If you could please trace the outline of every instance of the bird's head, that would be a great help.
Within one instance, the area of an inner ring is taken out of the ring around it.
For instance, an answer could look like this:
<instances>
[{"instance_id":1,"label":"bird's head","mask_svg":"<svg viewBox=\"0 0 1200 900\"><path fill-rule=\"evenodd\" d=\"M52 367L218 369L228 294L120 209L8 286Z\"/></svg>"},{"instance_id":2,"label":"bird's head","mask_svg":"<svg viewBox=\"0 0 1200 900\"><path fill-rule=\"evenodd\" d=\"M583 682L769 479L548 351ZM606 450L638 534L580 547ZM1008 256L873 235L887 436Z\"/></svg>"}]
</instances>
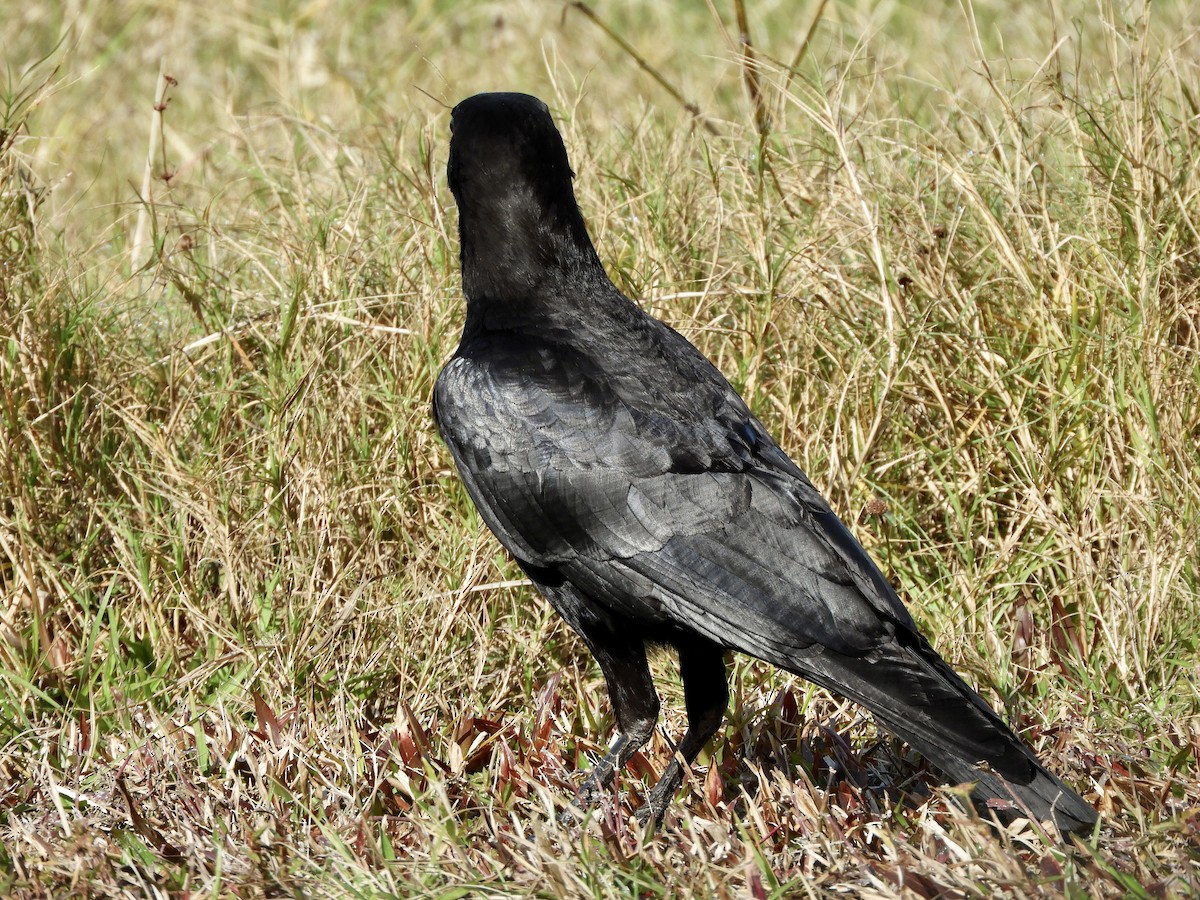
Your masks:
<instances>
[{"instance_id":1,"label":"bird's head","mask_svg":"<svg viewBox=\"0 0 1200 900\"><path fill-rule=\"evenodd\" d=\"M571 191L572 174L564 144L545 103L535 97L519 93L497 92L473 95L454 107L451 116L451 141L447 172L449 185L459 205L472 201L479 195L503 195L524 187L543 193Z\"/></svg>"},{"instance_id":2,"label":"bird's head","mask_svg":"<svg viewBox=\"0 0 1200 900\"><path fill-rule=\"evenodd\" d=\"M565 146L545 103L535 97L518 93L482 93L463 100L452 111L447 179L459 210L464 285L469 299L530 290L565 269L600 267L574 196L571 170Z\"/></svg>"}]
</instances>

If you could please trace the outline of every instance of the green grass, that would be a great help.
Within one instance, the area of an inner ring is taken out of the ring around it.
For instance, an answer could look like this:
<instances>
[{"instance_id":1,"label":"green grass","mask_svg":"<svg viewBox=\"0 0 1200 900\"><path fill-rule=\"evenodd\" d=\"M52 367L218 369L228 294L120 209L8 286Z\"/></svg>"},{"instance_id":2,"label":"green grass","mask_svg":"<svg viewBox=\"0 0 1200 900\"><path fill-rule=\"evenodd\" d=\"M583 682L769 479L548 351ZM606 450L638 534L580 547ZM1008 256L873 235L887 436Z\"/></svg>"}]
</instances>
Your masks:
<instances>
[{"instance_id":1,"label":"green grass","mask_svg":"<svg viewBox=\"0 0 1200 900\"><path fill-rule=\"evenodd\" d=\"M746 9L756 64L740 55L733 7L621 3L594 13L700 114L698 119L579 9L556 4L115 2L33 6L0 22L6 69L0 85L0 894L266 895L812 896L835 890L861 896L1182 896L1200 890L1200 553L1200 22L1190 4L753 3ZM455 214L444 179L449 104L484 89L525 89L549 101L571 152L581 204L614 280L709 352L885 567L942 653L1017 725L1046 762L1102 811L1103 829L1089 848L1066 852L1027 824L1000 835L965 813L912 752L878 733L859 709L748 659L735 662L730 722L655 836L642 836L629 817L682 727L681 692L671 659L657 660L666 727L621 778L621 796L583 829L560 829L554 816L612 732L599 670L484 530L431 427L428 398L462 323Z\"/></svg>"}]
</instances>

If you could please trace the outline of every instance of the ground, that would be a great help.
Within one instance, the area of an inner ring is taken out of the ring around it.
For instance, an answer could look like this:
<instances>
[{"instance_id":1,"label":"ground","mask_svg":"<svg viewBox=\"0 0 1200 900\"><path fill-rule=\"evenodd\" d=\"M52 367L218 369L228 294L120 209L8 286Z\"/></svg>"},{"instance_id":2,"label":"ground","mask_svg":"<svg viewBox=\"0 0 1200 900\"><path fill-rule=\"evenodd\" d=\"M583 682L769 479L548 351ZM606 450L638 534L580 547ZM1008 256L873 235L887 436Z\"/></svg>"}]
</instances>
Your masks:
<instances>
[{"instance_id":1,"label":"ground","mask_svg":"<svg viewBox=\"0 0 1200 900\"><path fill-rule=\"evenodd\" d=\"M610 896L1183 896L1200 891L1200 525L1200 18L1189 2L1096 4L777 2L717 4L265 2L81 2L29 5L0 21L6 66L0 134L0 893L17 895ZM523 89L548 101L570 150L581 206L613 279L710 354L879 561L937 647L1104 817L1098 835L1068 849L1030 822L999 832L956 803L956 791L854 706L749 659L733 660L730 720L653 836L630 817L683 727L675 660L656 657L664 725L590 821L561 827L556 816L613 732L597 667L480 524L430 423L431 383L456 344L462 317L455 213L444 178L449 105L478 90Z\"/></svg>"}]
</instances>

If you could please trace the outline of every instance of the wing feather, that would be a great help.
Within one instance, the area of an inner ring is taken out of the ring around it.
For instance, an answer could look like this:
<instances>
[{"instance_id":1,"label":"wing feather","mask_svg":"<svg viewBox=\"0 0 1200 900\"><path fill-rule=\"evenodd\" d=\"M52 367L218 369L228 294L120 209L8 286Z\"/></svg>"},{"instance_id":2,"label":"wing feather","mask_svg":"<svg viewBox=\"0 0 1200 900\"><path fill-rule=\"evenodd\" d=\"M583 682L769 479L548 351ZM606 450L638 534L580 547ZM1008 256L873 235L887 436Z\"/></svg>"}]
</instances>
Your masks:
<instances>
[{"instance_id":1,"label":"wing feather","mask_svg":"<svg viewBox=\"0 0 1200 900\"><path fill-rule=\"evenodd\" d=\"M585 372L582 361L529 346L521 349L522 362L505 365L493 346L487 367L466 358L455 359L440 376L435 401L437 420L485 520L510 551L526 565L560 568L565 577L591 590L625 616L651 624L686 623L720 644L785 665L824 649L865 656L896 632L915 628L901 601L800 470L776 447L748 411L716 431L711 418L688 438L687 423L673 419L665 429L661 413L632 412L620 402L620 391ZM703 456L709 468L681 472L675 448L691 441L688 470Z\"/></svg>"}]
</instances>

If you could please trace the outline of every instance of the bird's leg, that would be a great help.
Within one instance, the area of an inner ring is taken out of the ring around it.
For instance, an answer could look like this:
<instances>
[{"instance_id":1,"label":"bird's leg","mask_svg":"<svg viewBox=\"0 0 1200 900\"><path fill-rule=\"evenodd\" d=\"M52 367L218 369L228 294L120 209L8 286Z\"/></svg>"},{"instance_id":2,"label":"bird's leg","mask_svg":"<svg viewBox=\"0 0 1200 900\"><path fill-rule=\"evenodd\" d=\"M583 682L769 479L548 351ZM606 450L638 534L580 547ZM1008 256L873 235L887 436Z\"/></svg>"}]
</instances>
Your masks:
<instances>
[{"instance_id":1,"label":"bird's leg","mask_svg":"<svg viewBox=\"0 0 1200 900\"><path fill-rule=\"evenodd\" d=\"M643 825L652 818L656 827L660 826L666 810L682 781L686 770L695 760L701 750L721 727L728 701L728 690L723 650L706 641L680 645L679 652L681 677L683 682L688 720L688 728L659 780L652 789L646 803L636 812Z\"/></svg>"},{"instance_id":2,"label":"bird's leg","mask_svg":"<svg viewBox=\"0 0 1200 900\"><path fill-rule=\"evenodd\" d=\"M596 639L596 635L584 633L585 637L604 673L619 731L606 754L592 770L576 794L575 805L584 809L593 805L602 797L604 789L611 783L615 774L651 737L659 712L659 699L654 688L646 657L644 644L639 640L631 642ZM567 823L574 819L573 811L569 809L560 816L560 822Z\"/></svg>"}]
</instances>

